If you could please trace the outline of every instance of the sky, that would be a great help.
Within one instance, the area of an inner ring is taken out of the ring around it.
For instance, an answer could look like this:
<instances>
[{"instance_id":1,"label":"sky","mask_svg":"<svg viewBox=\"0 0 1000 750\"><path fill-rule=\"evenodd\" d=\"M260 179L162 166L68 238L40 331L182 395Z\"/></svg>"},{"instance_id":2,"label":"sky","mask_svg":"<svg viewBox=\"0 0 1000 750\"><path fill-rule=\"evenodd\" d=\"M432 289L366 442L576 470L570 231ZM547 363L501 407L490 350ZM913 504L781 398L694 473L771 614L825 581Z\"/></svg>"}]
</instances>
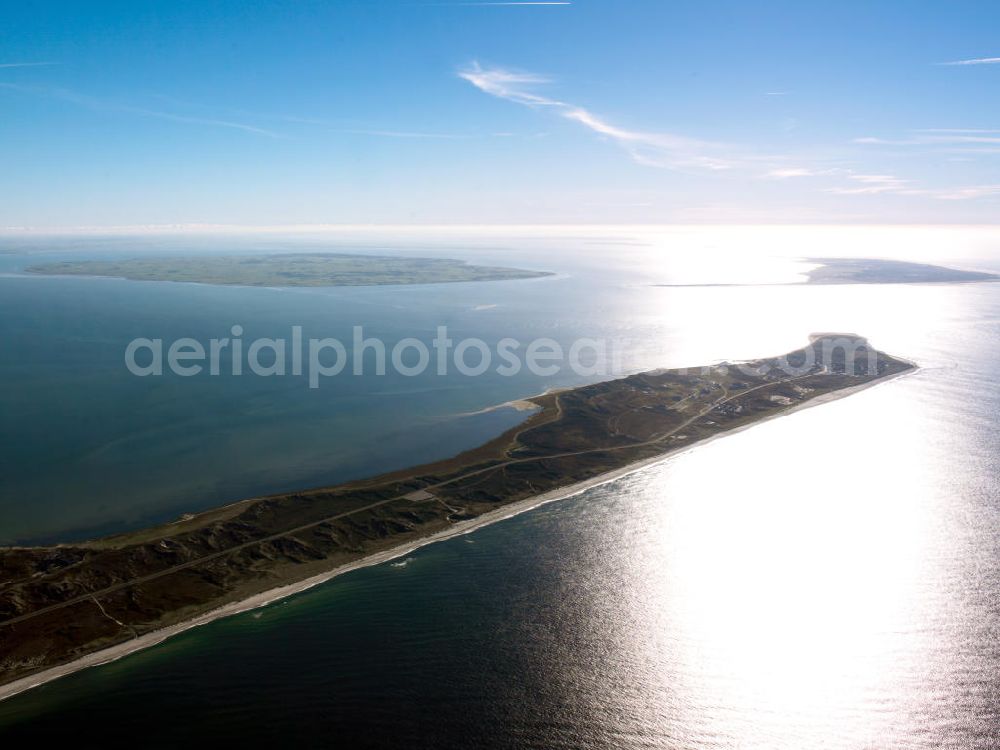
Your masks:
<instances>
[{"instance_id":1,"label":"sky","mask_svg":"<svg viewBox=\"0 0 1000 750\"><path fill-rule=\"evenodd\" d=\"M997 223L1000 210L1000 2L847 1L569 0L562 2L489 2L382 0L45 2L0 4L0 228L157 227L165 225L434 224Z\"/></svg>"}]
</instances>

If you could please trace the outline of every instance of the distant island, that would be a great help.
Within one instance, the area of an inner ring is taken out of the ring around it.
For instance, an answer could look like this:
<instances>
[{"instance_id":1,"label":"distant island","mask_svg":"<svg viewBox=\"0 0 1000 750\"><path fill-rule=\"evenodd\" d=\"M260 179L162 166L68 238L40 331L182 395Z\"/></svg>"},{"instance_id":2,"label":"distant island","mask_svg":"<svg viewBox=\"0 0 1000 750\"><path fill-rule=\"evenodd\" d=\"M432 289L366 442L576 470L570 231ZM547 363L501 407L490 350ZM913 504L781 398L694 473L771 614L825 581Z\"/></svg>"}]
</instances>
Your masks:
<instances>
[{"instance_id":1,"label":"distant island","mask_svg":"<svg viewBox=\"0 0 1000 750\"><path fill-rule=\"evenodd\" d=\"M907 261L857 258L803 258L806 262L820 265L806 273L807 281L775 284L658 284L654 286L669 287L761 286L874 284L959 283L963 283L1000 280L1000 275L975 271L969 271Z\"/></svg>"},{"instance_id":2,"label":"distant island","mask_svg":"<svg viewBox=\"0 0 1000 750\"><path fill-rule=\"evenodd\" d=\"M88 260L45 263L28 266L25 271L34 274L111 277L142 281L169 281L220 285L301 287L399 285L488 281L540 278L551 273L510 268L471 265L461 260L329 253L296 253L292 254L246 255L161 256L118 260Z\"/></svg>"},{"instance_id":3,"label":"distant island","mask_svg":"<svg viewBox=\"0 0 1000 750\"><path fill-rule=\"evenodd\" d=\"M521 424L481 446L446 460L338 486L251 499L179 519L172 523L87 542L38 547L0 547L0 699L77 670L139 650L196 625L262 605L317 584L347 570L392 559L430 541L451 536L622 475L703 441L803 407L819 404L913 370L915 365L871 348L865 340L849 334L817 334L808 346L781 357L692 369L655 371L530 398L533 413Z\"/></svg>"},{"instance_id":4,"label":"distant island","mask_svg":"<svg viewBox=\"0 0 1000 750\"><path fill-rule=\"evenodd\" d=\"M827 258L807 258L808 262L822 264L818 267L808 272L808 283L828 285L837 284L889 284L912 283L955 283L999 280L1000 276L989 273L961 270L927 264L895 260Z\"/></svg>"}]
</instances>

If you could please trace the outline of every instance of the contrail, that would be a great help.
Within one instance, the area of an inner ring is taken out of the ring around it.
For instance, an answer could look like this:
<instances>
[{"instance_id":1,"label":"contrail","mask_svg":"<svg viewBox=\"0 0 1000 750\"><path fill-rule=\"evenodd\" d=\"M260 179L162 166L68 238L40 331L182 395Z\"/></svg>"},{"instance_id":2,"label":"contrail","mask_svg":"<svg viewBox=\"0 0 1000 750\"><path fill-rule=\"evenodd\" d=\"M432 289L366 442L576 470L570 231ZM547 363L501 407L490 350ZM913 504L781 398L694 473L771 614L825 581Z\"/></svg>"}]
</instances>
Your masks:
<instances>
[{"instance_id":1,"label":"contrail","mask_svg":"<svg viewBox=\"0 0 1000 750\"><path fill-rule=\"evenodd\" d=\"M16 68L25 67L48 66L56 65L58 63L52 62L19 62L17 63L0 63L0 68Z\"/></svg>"}]
</instances>

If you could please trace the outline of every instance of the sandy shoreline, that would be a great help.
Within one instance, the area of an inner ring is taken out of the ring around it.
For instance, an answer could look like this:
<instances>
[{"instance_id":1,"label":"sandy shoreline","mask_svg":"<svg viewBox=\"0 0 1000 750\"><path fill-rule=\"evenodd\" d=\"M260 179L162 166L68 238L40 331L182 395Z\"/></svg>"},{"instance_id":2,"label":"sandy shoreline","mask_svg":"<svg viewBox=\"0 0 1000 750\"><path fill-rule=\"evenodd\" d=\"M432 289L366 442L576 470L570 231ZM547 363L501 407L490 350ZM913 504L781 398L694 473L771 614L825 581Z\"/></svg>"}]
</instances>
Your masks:
<instances>
[{"instance_id":1,"label":"sandy shoreline","mask_svg":"<svg viewBox=\"0 0 1000 750\"><path fill-rule=\"evenodd\" d=\"M834 401L864 390L919 372L917 364L896 356L914 368L892 376L823 394L779 413L634 463L589 479L510 504L467 521L460 522L448 529L382 552L376 553L298 582L279 587L221 607L189 620L87 655L67 664L54 667L0 686L0 701L57 679L88 668L108 663L159 644L186 631L220 619L256 609L312 588L350 571L385 563L409 554L424 546L473 532L478 529L534 509L546 504L578 495L588 490L611 482L726 437L736 434L772 419L781 418L798 411Z\"/></svg>"},{"instance_id":2,"label":"sandy shoreline","mask_svg":"<svg viewBox=\"0 0 1000 750\"><path fill-rule=\"evenodd\" d=\"M475 416L494 412L508 407L520 412L526 412L537 411L540 407L531 400L572 389L565 387L560 387L556 388L548 388L538 394L521 399L517 399L494 405L483 408L476 411L460 413L454 416L461 417Z\"/></svg>"}]
</instances>

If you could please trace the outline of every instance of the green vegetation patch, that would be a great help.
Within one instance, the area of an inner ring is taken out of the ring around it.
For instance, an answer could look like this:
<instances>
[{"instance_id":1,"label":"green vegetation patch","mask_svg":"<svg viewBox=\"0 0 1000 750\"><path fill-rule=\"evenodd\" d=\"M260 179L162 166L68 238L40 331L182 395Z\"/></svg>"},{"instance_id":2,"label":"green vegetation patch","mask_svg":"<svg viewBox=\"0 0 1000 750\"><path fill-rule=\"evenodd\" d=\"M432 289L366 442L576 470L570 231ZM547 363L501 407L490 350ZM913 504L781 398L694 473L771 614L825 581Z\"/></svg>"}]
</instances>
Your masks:
<instances>
[{"instance_id":1,"label":"green vegetation patch","mask_svg":"<svg viewBox=\"0 0 1000 750\"><path fill-rule=\"evenodd\" d=\"M355 286L421 284L526 279L552 275L546 272L509 268L471 265L461 260L321 253L261 255L133 258L115 261L99 260L68 261L39 264L28 267L26 271L39 274L115 277L131 280L189 282L222 285L263 286Z\"/></svg>"}]
</instances>

